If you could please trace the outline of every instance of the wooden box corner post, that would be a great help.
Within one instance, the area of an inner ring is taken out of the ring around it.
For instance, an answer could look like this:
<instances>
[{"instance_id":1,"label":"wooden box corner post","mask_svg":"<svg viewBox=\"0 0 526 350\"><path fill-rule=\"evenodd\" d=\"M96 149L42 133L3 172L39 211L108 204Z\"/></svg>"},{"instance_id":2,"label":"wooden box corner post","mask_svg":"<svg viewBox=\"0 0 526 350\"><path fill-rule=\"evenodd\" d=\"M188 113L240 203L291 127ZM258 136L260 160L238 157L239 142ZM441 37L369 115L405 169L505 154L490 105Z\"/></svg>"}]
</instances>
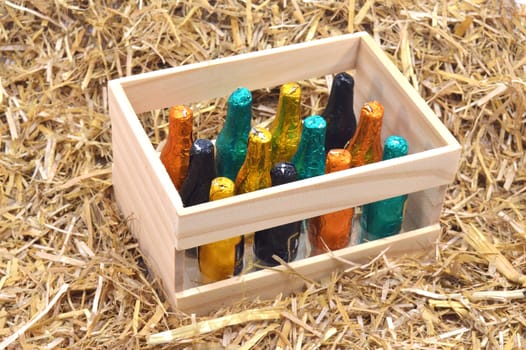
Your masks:
<instances>
[{"instance_id":1,"label":"wooden box corner post","mask_svg":"<svg viewBox=\"0 0 526 350\"><path fill-rule=\"evenodd\" d=\"M392 254L419 249L431 245L440 231L439 220L446 186L454 179L460 154L459 144L368 34L356 33L151 72L110 81L108 85L113 151L113 183L117 201L152 269L162 280L166 293L176 307L190 312L205 312L217 306L250 296L271 297L280 292L287 293L301 287L305 282L291 274L282 273L283 267L260 271L189 289L182 289L182 250L242 234L411 192L407 205L404 233L384 239L349 247L332 253L342 258L358 261L366 259L389 247ZM404 135L411 146L410 154L400 158L381 162L190 207L183 208L181 200L140 122L137 114L180 104L187 104L229 95L239 85L254 90L341 72L351 70L355 80L355 112L366 101L377 100L383 103L386 112L382 132L383 139L392 134ZM292 267L308 278L318 279L343 266L329 253L292 262Z\"/></svg>"}]
</instances>

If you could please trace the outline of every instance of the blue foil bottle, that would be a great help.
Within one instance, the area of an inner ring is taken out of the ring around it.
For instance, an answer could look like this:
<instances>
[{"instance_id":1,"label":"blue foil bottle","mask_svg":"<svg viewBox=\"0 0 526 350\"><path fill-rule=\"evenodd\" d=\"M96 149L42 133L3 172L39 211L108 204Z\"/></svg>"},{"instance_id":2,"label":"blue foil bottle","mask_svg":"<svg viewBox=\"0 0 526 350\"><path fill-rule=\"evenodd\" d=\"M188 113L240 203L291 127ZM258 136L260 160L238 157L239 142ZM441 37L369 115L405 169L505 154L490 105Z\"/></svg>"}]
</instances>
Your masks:
<instances>
[{"instance_id":1,"label":"blue foil bottle","mask_svg":"<svg viewBox=\"0 0 526 350\"><path fill-rule=\"evenodd\" d=\"M323 117L315 115L313 115L304 119L302 132L300 142L297 150L291 161L294 165L298 174L298 180L309 178L315 176L323 175L325 172L325 145L326 123Z\"/></svg>"},{"instance_id":2,"label":"blue foil bottle","mask_svg":"<svg viewBox=\"0 0 526 350\"><path fill-rule=\"evenodd\" d=\"M226 119L223 127L217 137L215 145L216 149L216 172L218 177L226 177L234 181L245 159L247 151L248 134L251 128L252 108L252 94L248 89L241 87L232 92L228 99Z\"/></svg>"},{"instance_id":3,"label":"blue foil bottle","mask_svg":"<svg viewBox=\"0 0 526 350\"><path fill-rule=\"evenodd\" d=\"M390 236L400 232L403 220L405 205L407 199L407 195L402 195L367 204L363 208L362 215L360 220L361 232L361 241L370 241ZM389 137L385 140L382 160L387 160L407 155L408 151L408 142L401 136L394 135Z\"/></svg>"}]
</instances>

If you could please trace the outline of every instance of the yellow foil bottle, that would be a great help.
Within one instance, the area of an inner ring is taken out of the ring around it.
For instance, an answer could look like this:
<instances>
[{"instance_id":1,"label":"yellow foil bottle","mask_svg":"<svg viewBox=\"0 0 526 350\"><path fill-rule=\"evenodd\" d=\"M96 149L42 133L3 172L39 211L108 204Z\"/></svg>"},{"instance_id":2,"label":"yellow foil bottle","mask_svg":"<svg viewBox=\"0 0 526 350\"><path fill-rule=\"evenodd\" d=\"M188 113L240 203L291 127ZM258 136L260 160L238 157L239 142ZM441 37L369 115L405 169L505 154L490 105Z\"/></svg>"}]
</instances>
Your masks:
<instances>
[{"instance_id":1,"label":"yellow foil bottle","mask_svg":"<svg viewBox=\"0 0 526 350\"><path fill-rule=\"evenodd\" d=\"M241 272L243 267L244 245L244 240L243 236L239 236L200 246L198 247L198 258L199 268L206 281L216 281L228 278ZM235 186L233 181L226 177L218 177L213 179L211 183L209 200L212 201L230 197L235 194Z\"/></svg>"},{"instance_id":2,"label":"yellow foil bottle","mask_svg":"<svg viewBox=\"0 0 526 350\"><path fill-rule=\"evenodd\" d=\"M255 127L250 130L248 139L247 154L244 162L236 178L235 184L236 188L236 194L241 194L250 192L269 187L271 186L271 180L270 171L272 167L271 156L271 141L272 137L269 131L260 127Z\"/></svg>"},{"instance_id":3,"label":"yellow foil bottle","mask_svg":"<svg viewBox=\"0 0 526 350\"><path fill-rule=\"evenodd\" d=\"M271 141L272 137L269 131L260 127L255 127L250 130L248 139L247 154L244 162L236 178L235 187L236 185L236 194L242 194L266 188L272 185L270 172L272 167L271 158ZM248 245L252 245L254 233L247 233L245 238Z\"/></svg>"},{"instance_id":4,"label":"yellow foil bottle","mask_svg":"<svg viewBox=\"0 0 526 350\"><path fill-rule=\"evenodd\" d=\"M281 162L289 162L297 150L301 137L301 130L302 122L300 113L301 91L301 87L296 83L288 83L281 86L279 100L277 109L277 113L269 128L272 135L272 165Z\"/></svg>"},{"instance_id":5,"label":"yellow foil bottle","mask_svg":"<svg viewBox=\"0 0 526 350\"><path fill-rule=\"evenodd\" d=\"M324 252L328 249L333 250L344 248L349 244L352 227L352 223L354 212L354 207L311 218L308 221L309 240L311 244L311 255L316 255ZM351 157L350 152L344 149L331 149L327 155L326 162L326 173L330 173L347 169L349 169L351 164Z\"/></svg>"},{"instance_id":6,"label":"yellow foil bottle","mask_svg":"<svg viewBox=\"0 0 526 350\"><path fill-rule=\"evenodd\" d=\"M182 105L178 105L171 108L169 112L169 130L167 140L160 154L160 159L167 171L176 189L179 190L187 175L189 165L190 151L193 142L192 137L192 131L193 115L192 110Z\"/></svg>"},{"instance_id":7,"label":"yellow foil bottle","mask_svg":"<svg viewBox=\"0 0 526 350\"><path fill-rule=\"evenodd\" d=\"M360 117L356 131L354 135L345 147L351 154L351 167L355 167L380 161L382 158L382 150L381 133L384 109L381 103L377 101L371 101L373 102L368 102L363 105L360 112Z\"/></svg>"}]
</instances>

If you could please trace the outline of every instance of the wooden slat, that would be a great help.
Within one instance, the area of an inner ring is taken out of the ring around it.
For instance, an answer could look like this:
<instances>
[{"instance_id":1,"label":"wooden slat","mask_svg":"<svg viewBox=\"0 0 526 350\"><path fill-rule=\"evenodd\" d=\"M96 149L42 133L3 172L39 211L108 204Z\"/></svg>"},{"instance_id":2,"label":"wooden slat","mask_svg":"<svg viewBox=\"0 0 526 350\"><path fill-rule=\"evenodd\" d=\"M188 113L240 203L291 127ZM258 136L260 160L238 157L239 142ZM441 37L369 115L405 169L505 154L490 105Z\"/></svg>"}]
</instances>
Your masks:
<instances>
[{"instance_id":1,"label":"wooden slat","mask_svg":"<svg viewBox=\"0 0 526 350\"><path fill-rule=\"evenodd\" d=\"M181 310L200 314L208 312L220 306L224 306L248 297L272 298L279 293L287 294L301 289L305 284L304 280L288 273L268 270L262 270L245 275L187 290L176 294L177 306ZM336 256L359 263L364 263L385 249L389 246L388 256L420 251L434 244L440 232L440 226L437 224L379 240L354 246L333 252ZM328 254L324 254L291 263L295 271L313 280L318 280L334 272L349 267L334 259ZM278 268L283 271L283 266Z\"/></svg>"},{"instance_id":2,"label":"wooden slat","mask_svg":"<svg viewBox=\"0 0 526 350\"><path fill-rule=\"evenodd\" d=\"M157 154L140 123L136 117L120 85L114 81L109 83L108 88L110 114L112 119L112 138L114 135L114 143L121 142L124 147L130 148L123 151L126 153L126 160L136 160L139 166L146 171L147 176L137 177L133 182L135 186L144 186L150 193L158 205L157 210L164 210L163 219L167 221L166 226L174 227L178 221L177 208L182 207L182 202ZM174 231L169 234L171 235L164 237L172 242L174 238ZM128 163L123 166L133 165L132 163Z\"/></svg>"},{"instance_id":3,"label":"wooden slat","mask_svg":"<svg viewBox=\"0 0 526 350\"><path fill-rule=\"evenodd\" d=\"M166 293L169 295L176 292L175 285L182 285L182 280L176 281L176 268L182 266L176 266L173 248L167 244L163 244L157 228L152 225L152 220L144 220L143 212L149 207L141 207L143 203L141 199L142 195L136 192L136 188L128 189L129 184L126 180L128 175L121 173L123 167L116 166L113 170L113 179L115 195L119 204L120 209L126 217L130 216L131 221L128 224L130 228L136 237L139 243L140 249L146 261L148 266L155 274L161 278Z\"/></svg>"},{"instance_id":4,"label":"wooden slat","mask_svg":"<svg viewBox=\"0 0 526 350\"><path fill-rule=\"evenodd\" d=\"M136 113L144 112L167 107L177 104L186 104L228 95L238 87L243 86L251 90L256 89L276 86L287 82L319 77L331 73L337 73L355 65L356 54L359 50L359 46L364 33L354 33L325 39L239 55L206 62L193 64L146 73L117 80L123 87Z\"/></svg>"},{"instance_id":5,"label":"wooden slat","mask_svg":"<svg viewBox=\"0 0 526 350\"><path fill-rule=\"evenodd\" d=\"M163 175L169 179L167 174L158 175L155 171L155 165L151 165L152 161L160 162L141 126L134 125L133 120L129 120L126 115L129 105L119 85L110 84L108 89L110 112L112 120L113 153L114 158L113 171L113 185L117 200L125 216L136 220L130 223L131 229L139 241L141 249L150 263L152 268L162 279L167 289L167 293L175 292L174 286L183 283L175 280L175 259L173 247L174 237L174 229L176 214L174 202L166 193L170 191L163 188L162 180ZM146 147L144 137L148 142Z\"/></svg>"},{"instance_id":6,"label":"wooden slat","mask_svg":"<svg viewBox=\"0 0 526 350\"><path fill-rule=\"evenodd\" d=\"M455 168L451 167L458 159L456 150L444 147L390 161L386 161L288 184L275 188L270 188L218 201L181 209L176 244L177 249L184 249L209 242L306 218L395 196L449 183L453 177Z\"/></svg>"}]
</instances>

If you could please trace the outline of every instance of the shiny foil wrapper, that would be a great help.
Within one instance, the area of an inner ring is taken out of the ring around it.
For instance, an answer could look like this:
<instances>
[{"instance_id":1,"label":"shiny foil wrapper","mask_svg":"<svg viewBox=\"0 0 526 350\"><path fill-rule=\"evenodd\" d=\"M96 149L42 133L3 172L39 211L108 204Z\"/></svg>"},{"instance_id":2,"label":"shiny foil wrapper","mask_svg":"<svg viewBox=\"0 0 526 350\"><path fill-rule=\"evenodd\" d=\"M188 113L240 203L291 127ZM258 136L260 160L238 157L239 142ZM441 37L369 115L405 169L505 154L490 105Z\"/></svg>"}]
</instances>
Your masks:
<instances>
[{"instance_id":1,"label":"shiny foil wrapper","mask_svg":"<svg viewBox=\"0 0 526 350\"><path fill-rule=\"evenodd\" d=\"M217 175L227 177L234 181L245 159L247 151L247 142L248 134L251 128L252 108L252 94L247 88L238 88L232 92L228 99L227 106L227 113L225 123L216 140L216 167Z\"/></svg>"},{"instance_id":2,"label":"shiny foil wrapper","mask_svg":"<svg viewBox=\"0 0 526 350\"><path fill-rule=\"evenodd\" d=\"M382 158L382 152L381 133L384 109L381 103L377 101L373 101L364 104L361 109L359 122L356 131L354 135L345 148L351 153L352 158L351 167L355 167L380 161Z\"/></svg>"},{"instance_id":3,"label":"shiny foil wrapper","mask_svg":"<svg viewBox=\"0 0 526 350\"><path fill-rule=\"evenodd\" d=\"M367 240L369 241L393 235L400 232L403 221L407 195L402 195L364 205L360 222L362 240ZM383 160L391 159L407 155L408 151L408 145L406 140L400 136L393 135L385 139Z\"/></svg>"},{"instance_id":4,"label":"shiny foil wrapper","mask_svg":"<svg viewBox=\"0 0 526 350\"><path fill-rule=\"evenodd\" d=\"M167 140L160 154L160 158L177 190L179 189L187 175L191 148L193 143L192 138L193 116L192 110L182 105L178 105L171 108L169 112L169 131Z\"/></svg>"},{"instance_id":5,"label":"shiny foil wrapper","mask_svg":"<svg viewBox=\"0 0 526 350\"><path fill-rule=\"evenodd\" d=\"M301 136L301 117L300 113L301 87L296 83L288 83L281 86L276 118L272 122L269 128L272 135L272 165L281 162L286 162L291 160L295 153L299 144Z\"/></svg>"},{"instance_id":6,"label":"shiny foil wrapper","mask_svg":"<svg viewBox=\"0 0 526 350\"><path fill-rule=\"evenodd\" d=\"M200 271L205 278L211 281L216 281L228 278L240 272L243 266L244 240L242 236L227 239L203 245L198 248L198 262ZM217 177L212 180L210 190L210 201L217 200L233 196L235 192L234 182L226 177Z\"/></svg>"},{"instance_id":7,"label":"shiny foil wrapper","mask_svg":"<svg viewBox=\"0 0 526 350\"><path fill-rule=\"evenodd\" d=\"M322 114L327 124L327 128L325 144L325 148L326 152L332 149L344 148L346 144L354 135L357 127L357 123L354 111L354 78L346 72L342 72L335 75L333 81L326 107Z\"/></svg>"},{"instance_id":8,"label":"shiny foil wrapper","mask_svg":"<svg viewBox=\"0 0 526 350\"><path fill-rule=\"evenodd\" d=\"M296 258L298 250L301 225L301 221L281 225L258 231L255 233L254 244L254 253L257 259L258 263L268 266L275 266L279 264L272 256L277 255L286 262L290 262ZM276 186L292 182L297 179L297 173L293 164L289 162L279 162L272 167L271 174L272 186Z\"/></svg>"},{"instance_id":9,"label":"shiny foil wrapper","mask_svg":"<svg viewBox=\"0 0 526 350\"><path fill-rule=\"evenodd\" d=\"M333 250L344 248L349 244L352 227L352 221L354 213L354 207L312 218L308 219L308 226L309 238L312 248L311 255L316 255L324 252L328 249ZM350 152L344 149L331 149L327 155L326 164L326 173L330 173L347 169L349 169L351 164L351 157Z\"/></svg>"},{"instance_id":10,"label":"shiny foil wrapper","mask_svg":"<svg viewBox=\"0 0 526 350\"><path fill-rule=\"evenodd\" d=\"M269 131L260 127L255 127L250 130L248 140L247 154L244 162L236 178L236 194L246 193L269 187L271 186L271 182L270 171L272 166L271 159L271 141L272 137Z\"/></svg>"},{"instance_id":11,"label":"shiny foil wrapper","mask_svg":"<svg viewBox=\"0 0 526 350\"><path fill-rule=\"evenodd\" d=\"M326 123L323 117L315 115L307 117L303 122L303 125L301 139L297 151L291 161L295 165L298 175L298 180L309 178L315 176L323 175L325 172L325 146Z\"/></svg>"}]
</instances>

